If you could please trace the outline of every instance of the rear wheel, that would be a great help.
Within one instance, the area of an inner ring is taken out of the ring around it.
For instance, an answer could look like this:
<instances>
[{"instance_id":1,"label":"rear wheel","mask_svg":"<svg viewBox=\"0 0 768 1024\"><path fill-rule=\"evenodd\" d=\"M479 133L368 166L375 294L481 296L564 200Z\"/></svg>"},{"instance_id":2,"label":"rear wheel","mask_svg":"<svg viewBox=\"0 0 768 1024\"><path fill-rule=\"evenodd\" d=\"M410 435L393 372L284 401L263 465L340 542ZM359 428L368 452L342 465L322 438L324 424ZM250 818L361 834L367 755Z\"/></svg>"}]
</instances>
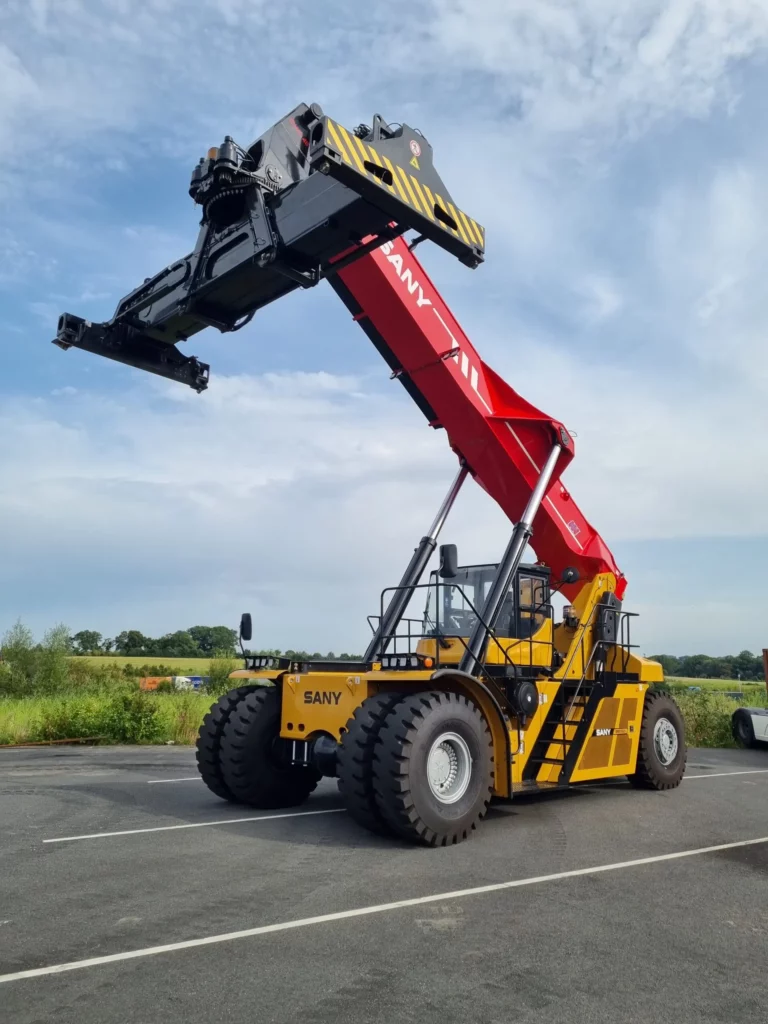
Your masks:
<instances>
[{"instance_id":1,"label":"rear wheel","mask_svg":"<svg viewBox=\"0 0 768 1024\"><path fill-rule=\"evenodd\" d=\"M196 758L199 772L207 787L217 796L231 801L235 799L224 781L220 763L221 741L224 729L232 713L241 699L255 689L256 685L247 685L233 689L221 697L211 708L205 717L199 731L196 744Z\"/></svg>"},{"instance_id":2,"label":"rear wheel","mask_svg":"<svg viewBox=\"0 0 768 1024\"><path fill-rule=\"evenodd\" d=\"M746 710L740 709L732 715L732 733L736 741L746 747L751 748L757 746L751 715Z\"/></svg>"},{"instance_id":3,"label":"rear wheel","mask_svg":"<svg viewBox=\"0 0 768 1024\"><path fill-rule=\"evenodd\" d=\"M669 695L650 691L646 694L641 727L636 772L628 778L635 787L659 790L668 790L679 786L684 774L687 756L684 721L678 706Z\"/></svg>"},{"instance_id":4,"label":"rear wheel","mask_svg":"<svg viewBox=\"0 0 768 1024\"><path fill-rule=\"evenodd\" d=\"M427 692L407 697L395 706L382 725L373 758L373 779L377 806L386 822L395 833L408 840L433 846L453 844L466 839L485 814L493 788L493 755L492 740L486 721L479 709L463 695L447 692Z\"/></svg>"},{"instance_id":5,"label":"rear wheel","mask_svg":"<svg viewBox=\"0 0 768 1024\"><path fill-rule=\"evenodd\" d=\"M279 737L281 705L279 689L271 687L259 687L244 696L230 714L222 732L220 762L224 782L233 799L257 808L268 809L296 806L304 802L317 785L321 774L309 766L290 764L290 742Z\"/></svg>"},{"instance_id":6,"label":"rear wheel","mask_svg":"<svg viewBox=\"0 0 768 1024\"><path fill-rule=\"evenodd\" d=\"M373 777L373 758L376 747L380 742L380 734L385 721L396 705L404 699L403 693L380 693L366 699L356 709L352 718L348 722L337 754L337 774L339 791L344 799L347 809L356 822L375 834L388 835L392 832L377 805Z\"/></svg>"}]
</instances>

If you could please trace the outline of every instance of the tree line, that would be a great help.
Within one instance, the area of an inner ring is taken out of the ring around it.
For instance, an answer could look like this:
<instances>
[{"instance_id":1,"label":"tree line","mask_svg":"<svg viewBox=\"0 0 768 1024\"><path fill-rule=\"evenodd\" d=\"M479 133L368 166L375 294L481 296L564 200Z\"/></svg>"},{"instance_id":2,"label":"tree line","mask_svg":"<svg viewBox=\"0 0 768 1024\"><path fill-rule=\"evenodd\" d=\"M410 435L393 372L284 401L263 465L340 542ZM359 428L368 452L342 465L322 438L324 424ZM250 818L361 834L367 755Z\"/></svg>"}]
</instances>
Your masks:
<instances>
[{"instance_id":1,"label":"tree line","mask_svg":"<svg viewBox=\"0 0 768 1024\"><path fill-rule=\"evenodd\" d=\"M651 656L652 660L660 662L663 666L665 675L689 678L698 678L729 679L745 681L761 681L765 678L762 655L745 650L738 654L714 657L702 654L679 656L661 654Z\"/></svg>"},{"instance_id":2,"label":"tree line","mask_svg":"<svg viewBox=\"0 0 768 1024\"><path fill-rule=\"evenodd\" d=\"M82 630L70 637L68 641L70 652L75 655L118 655L128 657L164 658L209 658L215 656L239 656L238 634L236 630L223 626L193 626L188 629L166 634L158 638L151 638L136 630L123 631L114 638L104 638L101 633L93 630ZM326 653L295 650L265 649L246 653L258 655L285 656L295 660L324 659L357 660L360 656L343 652L338 655L331 651Z\"/></svg>"},{"instance_id":3,"label":"tree line","mask_svg":"<svg viewBox=\"0 0 768 1024\"><path fill-rule=\"evenodd\" d=\"M210 658L214 656L236 657L240 655L237 631L225 626L193 626L187 629L166 634L156 638L149 637L137 630L123 631L113 638L105 638L100 632L93 630L82 630L71 636L64 626L54 630L57 636L57 647L63 644L69 654L97 656L110 654L129 657L162 658ZM761 681L765 678L762 655L745 650L735 655L713 656L699 654L678 656L665 654L650 655L651 659L662 664L666 676L690 678L709 678L740 681ZM297 650L263 649L246 653L258 655L286 656L294 660L359 660L361 656L356 654ZM8 645L13 629L3 639L0 649ZM19 623L14 629L29 632ZM30 633L28 643L35 644Z\"/></svg>"},{"instance_id":4,"label":"tree line","mask_svg":"<svg viewBox=\"0 0 768 1024\"><path fill-rule=\"evenodd\" d=\"M129 657L167 658L209 658L215 655L236 655L238 635L236 631L225 626L194 626L187 629L169 633L157 638L149 637L137 630L123 631L113 638L104 638L101 633L93 630L82 630L69 638L71 654L96 656L112 654Z\"/></svg>"}]
</instances>

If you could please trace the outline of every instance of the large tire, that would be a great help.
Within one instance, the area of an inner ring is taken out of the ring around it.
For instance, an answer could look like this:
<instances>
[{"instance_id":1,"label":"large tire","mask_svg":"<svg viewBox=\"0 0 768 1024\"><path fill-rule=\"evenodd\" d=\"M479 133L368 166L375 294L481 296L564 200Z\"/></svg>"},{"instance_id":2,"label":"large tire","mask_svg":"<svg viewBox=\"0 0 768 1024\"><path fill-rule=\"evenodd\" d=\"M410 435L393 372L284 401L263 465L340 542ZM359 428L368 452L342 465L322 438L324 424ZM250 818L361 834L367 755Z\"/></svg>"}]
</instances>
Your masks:
<instances>
[{"instance_id":1,"label":"large tire","mask_svg":"<svg viewBox=\"0 0 768 1024\"><path fill-rule=\"evenodd\" d=\"M433 846L454 844L466 839L484 816L491 797L493 784L493 745L487 722L477 706L462 695L449 692L426 692L407 697L394 708L384 721L374 753L374 783L377 805L384 819L396 834L407 840Z\"/></svg>"},{"instance_id":2,"label":"large tire","mask_svg":"<svg viewBox=\"0 0 768 1024\"><path fill-rule=\"evenodd\" d=\"M225 800L234 801L234 797L224 781L220 763L221 737L230 716L240 700L248 693L255 689L256 685L245 685L231 690L217 701L206 715L198 733L196 748L196 757L198 769L203 781L214 794Z\"/></svg>"},{"instance_id":3,"label":"large tire","mask_svg":"<svg viewBox=\"0 0 768 1024\"><path fill-rule=\"evenodd\" d=\"M373 759L375 750L380 741L380 731L390 713L405 698L402 693L385 692L367 698L356 709L343 734L337 757L337 769L338 787L350 815L359 824L377 835L390 835L392 831L386 822L376 802L373 775Z\"/></svg>"},{"instance_id":4,"label":"large tire","mask_svg":"<svg viewBox=\"0 0 768 1024\"><path fill-rule=\"evenodd\" d=\"M678 706L668 694L650 691L646 693L641 726L637 761L635 773L629 776L630 783L638 788L658 790L669 790L677 787L681 782L685 771L687 756L684 721Z\"/></svg>"},{"instance_id":5,"label":"large tire","mask_svg":"<svg viewBox=\"0 0 768 1024\"><path fill-rule=\"evenodd\" d=\"M732 716L732 733L735 740L744 747L753 748L758 746L758 742L755 737L754 729L751 716L747 710L743 709L737 709Z\"/></svg>"},{"instance_id":6,"label":"large tire","mask_svg":"<svg viewBox=\"0 0 768 1024\"><path fill-rule=\"evenodd\" d=\"M296 806L303 803L315 788L321 776L314 768L290 764L290 741L280 739L280 694L278 688L262 686L245 695L238 703L225 724L221 740L220 764L225 785L236 801L261 809L272 809Z\"/></svg>"}]
</instances>

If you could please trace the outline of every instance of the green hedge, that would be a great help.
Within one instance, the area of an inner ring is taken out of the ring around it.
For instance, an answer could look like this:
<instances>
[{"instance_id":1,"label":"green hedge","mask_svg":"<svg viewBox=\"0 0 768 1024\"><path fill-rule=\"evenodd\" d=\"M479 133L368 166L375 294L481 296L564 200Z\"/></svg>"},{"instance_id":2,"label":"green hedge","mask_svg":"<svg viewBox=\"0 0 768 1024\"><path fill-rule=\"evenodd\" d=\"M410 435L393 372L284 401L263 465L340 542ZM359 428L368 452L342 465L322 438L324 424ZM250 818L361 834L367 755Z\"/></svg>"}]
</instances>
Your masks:
<instances>
[{"instance_id":1,"label":"green hedge","mask_svg":"<svg viewBox=\"0 0 768 1024\"><path fill-rule=\"evenodd\" d=\"M213 699L195 692L157 693L134 690L108 695L94 694L0 700L0 745L95 737L99 737L103 742L128 744L193 743L201 722Z\"/></svg>"},{"instance_id":2,"label":"green hedge","mask_svg":"<svg viewBox=\"0 0 768 1024\"><path fill-rule=\"evenodd\" d=\"M0 745L97 736L107 743L156 744L172 741L181 744L192 744L204 716L217 693L229 688L230 684L223 673L214 683L214 693L180 692L163 693L124 689L108 692L15 698L0 698ZM689 745L701 747L735 747L731 734L731 717L738 703L717 692L693 692L671 688L672 695L679 705L685 719Z\"/></svg>"}]
</instances>

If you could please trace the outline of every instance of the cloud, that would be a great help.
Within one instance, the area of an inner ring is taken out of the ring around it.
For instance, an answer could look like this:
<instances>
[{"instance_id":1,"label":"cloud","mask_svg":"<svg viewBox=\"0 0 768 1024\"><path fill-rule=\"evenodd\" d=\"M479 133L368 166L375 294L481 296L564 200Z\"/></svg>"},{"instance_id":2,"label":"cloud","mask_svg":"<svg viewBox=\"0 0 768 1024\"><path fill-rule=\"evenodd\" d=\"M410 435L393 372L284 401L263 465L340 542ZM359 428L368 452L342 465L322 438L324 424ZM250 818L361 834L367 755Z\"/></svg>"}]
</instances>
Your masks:
<instances>
[{"instance_id":1,"label":"cloud","mask_svg":"<svg viewBox=\"0 0 768 1024\"><path fill-rule=\"evenodd\" d=\"M665 191L653 216L651 236L658 275L655 283L668 311L681 332L682 341L693 360L740 384L742 401L756 392L768 393L768 349L765 344L768 317L762 297L764 289L762 269L768 256L768 187L754 166L737 161L718 162L711 174L688 188L673 187ZM759 146L764 155L767 147Z\"/></svg>"},{"instance_id":2,"label":"cloud","mask_svg":"<svg viewBox=\"0 0 768 1024\"><path fill-rule=\"evenodd\" d=\"M610 0L488 0L480 6L472 0L434 0L433 37L456 68L485 74L498 99L513 102L513 111L545 132L591 133L596 130L635 134L646 129L652 121L670 115L702 116L732 94L728 79L731 64L764 48L768 39L768 9L758 0L645 0L620 6Z\"/></svg>"},{"instance_id":3,"label":"cloud","mask_svg":"<svg viewBox=\"0 0 768 1024\"><path fill-rule=\"evenodd\" d=\"M488 0L430 0L422 6L395 0L380 10L339 0L325 2L320 26L313 0L278 9L262 0L204 0L191 6L183 0L150 0L138 6L118 0L56 4L10 0L0 18L7 41L0 48L0 137L7 160L21 159L27 142L45 140L45 159L27 170L24 182L14 179L14 190L39 187L39 173L53 160L74 159L80 169L130 166L129 154L171 152L189 159L207 146L206 130L254 134L301 98L323 100L342 117L359 117L384 94L402 118L416 112L433 126L458 102L472 101L476 119L487 125L519 118L544 133L603 133L644 131L652 120L669 114L702 116L735 93L731 78L735 62L760 52L768 40L768 11L760 0L643 0L619 9L611 0Z\"/></svg>"},{"instance_id":4,"label":"cloud","mask_svg":"<svg viewBox=\"0 0 768 1024\"><path fill-rule=\"evenodd\" d=\"M762 0L484 0L394 0L384 7L327 0L320 19L311 0L280 8L254 0L30 3L12 0L0 12L0 137L5 155L0 170L0 284L8 310L3 327L5 364L22 367L3 388L0 515L5 535L15 538L4 566L6 619L22 613L42 626L59 617L106 632L132 625L154 632L207 616L232 622L250 602L269 644L350 647L380 588L395 581L456 468L442 433L432 433L365 346L346 334L348 320L327 290L302 294L265 311L235 339L204 335L190 351L214 363L215 382L202 399L75 351L63 357L48 344L59 310L107 318L120 296L193 245L197 217L186 196L187 170L226 131L247 142L300 100L316 100L351 125L380 111L423 127L434 144L439 170L459 200L489 226L488 263L472 274L439 252L425 252L425 261L484 357L519 390L578 432L578 456L565 481L592 521L630 563L637 544L687 546L694 537L767 537L768 483L758 467L767 414L768 362L762 271L768 255L765 120L762 104L768 11ZM466 488L450 530L467 560L496 557L510 526L476 488ZM656 609L654 631L676 615L650 576L638 576L629 597ZM685 620L693 638L698 602Z\"/></svg>"},{"instance_id":5,"label":"cloud","mask_svg":"<svg viewBox=\"0 0 768 1024\"><path fill-rule=\"evenodd\" d=\"M381 391L377 379L300 373L217 378L205 396L146 381L111 398L67 388L50 398L9 404L2 419L0 529L14 540L4 558L6 620L22 611L41 625L61 618L102 630L181 628L200 617L235 621L240 605L254 607L264 642L317 648L362 646L366 614L377 612L380 589L395 584L413 547L426 528L457 467L442 432L432 432L399 390ZM705 407L645 394L632 377L561 362L553 375L549 353L539 348L540 360L527 367L532 380L547 366L546 386L573 398L560 403L569 423L579 422L579 455L566 481L583 507L618 551L648 538L766 533L768 479L750 471L751 454L737 443L742 430L738 419L721 439ZM497 559L508 539L510 525L483 493L471 483L463 493L444 539L457 541L465 561ZM635 585L630 598L651 605L651 593ZM733 517L734 494L738 493L742 514ZM711 463L721 467L717 482L711 481ZM30 578L29 565L44 567Z\"/></svg>"},{"instance_id":6,"label":"cloud","mask_svg":"<svg viewBox=\"0 0 768 1024\"><path fill-rule=\"evenodd\" d=\"M370 578L391 584L399 562L422 533L455 467L455 458L399 395L384 397L359 380L322 374L218 378L203 398L161 386L127 391L112 399L73 390L33 402L10 403L3 411L0 469L4 484L0 507L2 534L15 540L4 561L4 617L13 618L19 603L36 618L78 618L90 607L107 631L121 628L120 609L139 618L138 627L157 631L152 595L164 589L163 621L177 622L207 614L233 621L242 601L257 604L264 630L287 646L299 640L287 635L296 625L311 644L321 644L324 625L337 640L365 631L358 603L364 595L375 612L377 589ZM45 567L30 579L31 563Z\"/></svg>"}]
</instances>

